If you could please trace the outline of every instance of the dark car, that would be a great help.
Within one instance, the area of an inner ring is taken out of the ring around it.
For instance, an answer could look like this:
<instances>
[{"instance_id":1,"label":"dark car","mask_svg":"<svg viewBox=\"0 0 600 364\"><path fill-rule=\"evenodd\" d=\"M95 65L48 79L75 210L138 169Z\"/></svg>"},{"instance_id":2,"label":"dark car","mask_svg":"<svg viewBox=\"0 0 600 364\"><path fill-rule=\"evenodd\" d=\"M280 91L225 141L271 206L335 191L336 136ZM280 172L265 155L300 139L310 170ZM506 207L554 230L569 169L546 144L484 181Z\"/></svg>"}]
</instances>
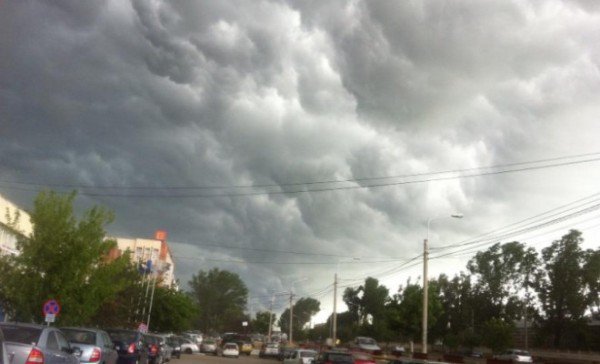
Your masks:
<instances>
[{"instance_id":1,"label":"dark car","mask_svg":"<svg viewBox=\"0 0 600 364\"><path fill-rule=\"evenodd\" d=\"M98 329L78 328L68 327L70 328L61 328L61 330L65 335L72 346L80 349L79 360L81 364L92 363L117 364L118 356L110 337L106 332Z\"/></svg>"},{"instance_id":2,"label":"dark car","mask_svg":"<svg viewBox=\"0 0 600 364\"><path fill-rule=\"evenodd\" d=\"M150 334L144 334L144 342L146 346L148 355L148 364L163 364L165 361L161 348L161 339L159 336Z\"/></svg>"},{"instance_id":3,"label":"dark car","mask_svg":"<svg viewBox=\"0 0 600 364\"><path fill-rule=\"evenodd\" d=\"M354 358L352 354L347 352L331 351L326 351L319 354L314 362L316 364L323 364L327 363L336 364L354 364Z\"/></svg>"},{"instance_id":4,"label":"dark car","mask_svg":"<svg viewBox=\"0 0 600 364\"><path fill-rule=\"evenodd\" d=\"M148 364L148 353L143 341L143 335L139 332L134 330L120 329L107 329L106 331L110 336L118 354L117 364Z\"/></svg>"}]
</instances>

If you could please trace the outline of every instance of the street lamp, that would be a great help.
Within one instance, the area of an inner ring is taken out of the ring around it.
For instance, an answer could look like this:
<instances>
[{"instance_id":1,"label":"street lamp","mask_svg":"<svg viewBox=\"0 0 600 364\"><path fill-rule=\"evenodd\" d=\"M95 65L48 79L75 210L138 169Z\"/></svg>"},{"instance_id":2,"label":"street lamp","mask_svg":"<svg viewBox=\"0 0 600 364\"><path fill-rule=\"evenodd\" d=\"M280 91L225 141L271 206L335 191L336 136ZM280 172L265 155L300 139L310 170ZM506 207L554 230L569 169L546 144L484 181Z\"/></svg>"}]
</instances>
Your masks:
<instances>
[{"instance_id":1,"label":"street lamp","mask_svg":"<svg viewBox=\"0 0 600 364\"><path fill-rule=\"evenodd\" d=\"M335 347L337 343L337 293L338 277L339 265L344 259L337 259L336 270L334 276L333 306L332 325L332 334L333 346ZM361 258L353 257L354 258L350 258L345 262L357 261Z\"/></svg>"},{"instance_id":2,"label":"street lamp","mask_svg":"<svg viewBox=\"0 0 600 364\"><path fill-rule=\"evenodd\" d=\"M427 344L428 328L428 260L429 250L428 245L430 226L431 222L435 220L446 218L463 218L463 213L456 213L449 216L441 216L428 219L427 224L427 233L426 238L424 241L423 268L423 305L422 328L422 353L427 354L427 350L428 342Z\"/></svg>"}]
</instances>

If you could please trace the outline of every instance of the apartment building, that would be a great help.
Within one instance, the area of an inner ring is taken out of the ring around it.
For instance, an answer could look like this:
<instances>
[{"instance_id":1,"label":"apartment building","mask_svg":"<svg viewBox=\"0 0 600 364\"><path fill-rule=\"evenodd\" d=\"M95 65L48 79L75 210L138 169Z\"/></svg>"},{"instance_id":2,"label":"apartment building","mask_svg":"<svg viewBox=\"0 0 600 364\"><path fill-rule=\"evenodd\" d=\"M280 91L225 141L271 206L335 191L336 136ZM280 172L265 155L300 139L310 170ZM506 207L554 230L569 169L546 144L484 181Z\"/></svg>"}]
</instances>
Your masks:
<instances>
[{"instance_id":1,"label":"apartment building","mask_svg":"<svg viewBox=\"0 0 600 364\"><path fill-rule=\"evenodd\" d=\"M160 230L155 233L155 239L112 237L117 243L117 248L110 253L111 258L115 258L122 255L129 249L132 263L146 267L150 261L152 271L157 273L160 277L161 284L178 289L176 279L174 274L175 266L169 247L166 241L166 233Z\"/></svg>"},{"instance_id":2,"label":"apartment building","mask_svg":"<svg viewBox=\"0 0 600 364\"><path fill-rule=\"evenodd\" d=\"M0 255L5 254L18 254L17 248L16 244L19 236L27 236L32 233L33 229L30 219L30 215L25 211L2 196L0 194Z\"/></svg>"}]
</instances>

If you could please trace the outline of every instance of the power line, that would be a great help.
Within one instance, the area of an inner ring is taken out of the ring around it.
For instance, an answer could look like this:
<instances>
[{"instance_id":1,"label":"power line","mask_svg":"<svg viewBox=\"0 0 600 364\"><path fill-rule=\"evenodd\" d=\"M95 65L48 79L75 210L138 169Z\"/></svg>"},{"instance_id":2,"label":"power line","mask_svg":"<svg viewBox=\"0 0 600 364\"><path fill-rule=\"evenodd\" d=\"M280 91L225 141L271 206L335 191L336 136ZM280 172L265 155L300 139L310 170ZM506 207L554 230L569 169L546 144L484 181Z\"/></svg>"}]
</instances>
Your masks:
<instances>
[{"instance_id":1,"label":"power line","mask_svg":"<svg viewBox=\"0 0 600 364\"><path fill-rule=\"evenodd\" d=\"M264 191L236 192L231 192L207 194L135 194L91 192L79 191L81 195L93 197L111 197L134 198L202 198L225 197L237 197L267 195L288 195L317 192L349 190L385 187L402 185L449 180L512 173L545 169L600 161L600 157L588 159L541 165L537 165L525 167L484 172L469 174L462 174L451 176L447 176L406 181L402 181L374 184L330 187L309 189L296 190ZM40 189L32 189L16 187L5 187L3 188L34 192L38 192ZM444 173L460 173L468 170L457 170L453 172L435 172L420 175L434 175ZM538 162L524 162L513 165L533 164ZM281 187L284 185L273 185L273 187ZM484 167L483 169L488 169L492 167ZM569 157L563 157L558 159L564 159ZM305 183L301 185L307 185L311 183Z\"/></svg>"}]
</instances>

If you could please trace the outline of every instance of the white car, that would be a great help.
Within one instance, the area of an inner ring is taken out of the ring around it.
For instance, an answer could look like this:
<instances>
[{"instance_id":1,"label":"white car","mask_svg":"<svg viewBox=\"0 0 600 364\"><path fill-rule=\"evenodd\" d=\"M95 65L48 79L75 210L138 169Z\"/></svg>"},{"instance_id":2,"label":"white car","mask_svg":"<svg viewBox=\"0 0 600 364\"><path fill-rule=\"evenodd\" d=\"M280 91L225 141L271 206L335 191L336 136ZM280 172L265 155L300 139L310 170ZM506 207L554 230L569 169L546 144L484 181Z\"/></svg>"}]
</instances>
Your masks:
<instances>
[{"instance_id":1,"label":"white car","mask_svg":"<svg viewBox=\"0 0 600 364\"><path fill-rule=\"evenodd\" d=\"M312 363L314 358L319 354L314 350L302 349L298 349L293 351L290 357L283 360L283 364L307 364Z\"/></svg>"},{"instance_id":2,"label":"white car","mask_svg":"<svg viewBox=\"0 0 600 364\"><path fill-rule=\"evenodd\" d=\"M189 339L185 338L181 341L180 347L181 353L190 354L200 353L199 347L196 343Z\"/></svg>"},{"instance_id":3,"label":"white car","mask_svg":"<svg viewBox=\"0 0 600 364\"><path fill-rule=\"evenodd\" d=\"M503 360L509 360L515 363L533 363L533 359L531 355L528 351L515 349L510 349L500 354L494 355L494 359Z\"/></svg>"},{"instance_id":4,"label":"white car","mask_svg":"<svg viewBox=\"0 0 600 364\"><path fill-rule=\"evenodd\" d=\"M225 357L233 357L238 358L239 356L239 348L237 344L233 343L225 343L222 350L222 356Z\"/></svg>"}]
</instances>

